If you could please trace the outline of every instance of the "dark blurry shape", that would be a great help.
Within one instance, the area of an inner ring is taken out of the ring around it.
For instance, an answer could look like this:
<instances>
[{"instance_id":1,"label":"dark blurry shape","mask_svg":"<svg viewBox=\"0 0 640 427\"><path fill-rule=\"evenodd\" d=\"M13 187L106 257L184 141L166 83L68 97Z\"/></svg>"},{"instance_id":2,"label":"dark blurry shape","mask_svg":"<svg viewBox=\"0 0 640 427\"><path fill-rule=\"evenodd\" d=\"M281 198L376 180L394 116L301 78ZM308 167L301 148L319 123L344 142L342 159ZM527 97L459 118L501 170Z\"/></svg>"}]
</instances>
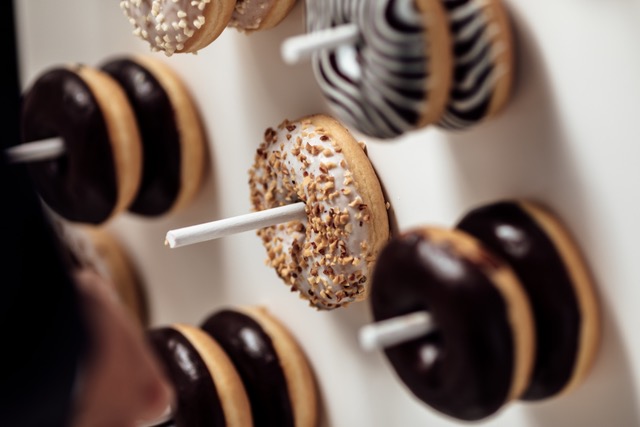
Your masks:
<instances>
[{"instance_id":1,"label":"dark blurry shape","mask_svg":"<svg viewBox=\"0 0 640 427\"><path fill-rule=\"evenodd\" d=\"M0 234L3 238L2 275L0 282L0 324L4 325L1 362L4 367L0 382L0 424L14 427L63 426L68 424L73 390L82 357L86 347L86 335L78 305L78 295L60 253L57 239L32 186L25 169L20 166L8 166L4 157L0 155L0 198L2 205L0 212ZM9 62L0 85L0 101L6 124L3 128L2 149L19 142L19 129L20 91L13 0L2 3L0 31L3 40L8 41L6 56Z\"/></svg>"},{"instance_id":2,"label":"dark blurry shape","mask_svg":"<svg viewBox=\"0 0 640 427\"><path fill-rule=\"evenodd\" d=\"M2 83L0 83L0 110L4 116L3 137L0 143L1 148L18 144L19 140L20 90L17 38L15 28L15 14L13 4L14 0L7 0L0 8L2 12L0 19L0 34L5 43L5 64L3 75Z\"/></svg>"}]
</instances>

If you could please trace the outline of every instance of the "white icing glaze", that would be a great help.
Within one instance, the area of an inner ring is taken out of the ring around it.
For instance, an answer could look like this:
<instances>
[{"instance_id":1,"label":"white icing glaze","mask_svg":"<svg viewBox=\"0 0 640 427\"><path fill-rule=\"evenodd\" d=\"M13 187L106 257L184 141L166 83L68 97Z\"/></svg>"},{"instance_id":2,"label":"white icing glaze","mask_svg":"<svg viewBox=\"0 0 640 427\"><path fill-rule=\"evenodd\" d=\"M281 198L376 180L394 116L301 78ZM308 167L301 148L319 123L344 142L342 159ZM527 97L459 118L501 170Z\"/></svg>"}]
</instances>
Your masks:
<instances>
[{"instance_id":1,"label":"white icing glaze","mask_svg":"<svg viewBox=\"0 0 640 427\"><path fill-rule=\"evenodd\" d=\"M204 11L212 0L120 0L120 6L134 28L133 33L149 43L153 51L162 51L169 55L183 50L186 41L190 39L205 23Z\"/></svg>"},{"instance_id":2,"label":"white icing glaze","mask_svg":"<svg viewBox=\"0 0 640 427\"><path fill-rule=\"evenodd\" d=\"M257 30L260 26L265 18L270 12L277 0L238 0L229 25L241 31Z\"/></svg>"},{"instance_id":3,"label":"white icing glaze","mask_svg":"<svg viewBox=\"0 0 640 427\"><path fill-rule=\"evenodd\" d=\"M329 129L317 128L308 121L285 122L276 129L267 130L264 141L258 150L250 181L252 202L256 211L300 201L306 202L307 222L294 221L262 229L258 233L262 238L269 256L267 262L274 267L280 276L314 306L321 309L332 309L363 298L373 256L367 241L370 235L370 208L364 204L349 168L349 161L331 136Z\"/></svg>"}]
</instances>

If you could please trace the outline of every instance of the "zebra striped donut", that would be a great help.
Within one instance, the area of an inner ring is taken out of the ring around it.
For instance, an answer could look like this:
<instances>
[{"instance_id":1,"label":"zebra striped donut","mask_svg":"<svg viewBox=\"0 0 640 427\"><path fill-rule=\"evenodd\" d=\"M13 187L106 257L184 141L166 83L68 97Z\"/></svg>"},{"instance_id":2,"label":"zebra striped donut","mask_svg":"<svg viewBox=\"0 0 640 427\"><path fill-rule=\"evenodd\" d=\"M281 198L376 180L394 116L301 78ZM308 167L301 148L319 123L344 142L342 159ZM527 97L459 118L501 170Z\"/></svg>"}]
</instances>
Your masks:
<instances>
[{"instance_id":1,"label":"zebra striped donut","mask_svg":"<svg viewBox=\"0 0 640 427\"><path fill-rule=\"evenodd\" d=\"M359 28L359 37L355 44L343 45L335 49L323 49L315 53L312 60L315 77L333 113L346 123L367 135L379 138L393 138L405 132L437 122L443 114L449 93L452 74L452 60L448 24L441 0L383 0L379 1L357 0L330 0L322 2L307 0L307 27L310 32L353 23Z\"/></svg>"},{"instance_id":2,"label":"zebra striped donut","mask_svg":"<svg viewBox=\"0 0 640 427\"><path fill-rule=\"evenodd\" d=\"M509 22L500 0L441 0L448 13L453 42L454 68L453 86L445 112L439 123L441 127L449 129L462 129L467 128L494 114L503 107L507 100L513 78L513 47Z\"/></svg>"}]
</instances>

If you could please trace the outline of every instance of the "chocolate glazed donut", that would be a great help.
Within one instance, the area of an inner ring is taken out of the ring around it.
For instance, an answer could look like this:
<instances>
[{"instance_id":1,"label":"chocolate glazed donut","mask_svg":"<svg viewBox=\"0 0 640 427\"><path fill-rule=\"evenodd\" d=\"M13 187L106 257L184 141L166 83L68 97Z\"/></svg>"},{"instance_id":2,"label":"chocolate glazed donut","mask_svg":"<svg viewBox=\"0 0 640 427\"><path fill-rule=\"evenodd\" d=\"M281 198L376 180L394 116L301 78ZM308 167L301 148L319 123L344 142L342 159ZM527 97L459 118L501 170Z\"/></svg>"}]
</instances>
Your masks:
<instances>
[{"instance_id":1,"label":"chocolate glazed donut","mask_svg":"<svg viewBox=\"0 0 640 427\"><path fill-rule=\"evenodd\" d=\"M569 267L566 257L559 249L558 239L568 239L568 237L549 232L543 225L546 213L530 203L505 201L474 209L462 218L457 227L473 235L508 262L519 277L527 292L533 308L537 334L537 351L534 372L530 384L522 398L526 400L535 400L547 398L564 391L576 382L590 364L595 348L598 312L591 282L581 283L580 276L588 281L588 275L574 273L575 268L585 270L584 265L572 245L571 250L576 261L573 272Z\"/></svg>"},{"instance_id":2,"label":"chocolate glazed donut","mask_svg":"<svg viewBox=\"0 0 640 427\"><path fill-rule=\"evenodd\" d=\"M104 73L82 66L55 68L47 71L38 78L24 97L21 122L23 143L57 137L64 139L65 154L55 159L31 163L28 167L39 193L48 206L68 220L96 224L102 223L128 206L139 185L141 162L141 152L138 131L129 105L124 94L117 84Z\"/></svg>"},{"instance_id":3,"label":"chocolate glazed donut","mask_svg":"<svg viewBox=\"0 0 640 427\"><path fill-rule=\"evenodd\" d=\"M160 215L168 211L177 199L181 183L181 160L180 137L178 133L178 127L171 101L163 87L153 74L139 63L127 58L117 58L106 63L100 67L118 82L124 90L134 111L140 131L143 148L143 172L140 188L134 200L128 209L132 212L148 216Z\"/></svg>"},{"instance_id":4,"label":"chocolate glazed donut","mask_svg":"<svg viewBox=\"0 0 640 427\"><path fill-rule=\"evenodd\" d=\"M223 427L227 425L217 389L206 364L190 341L180 332L172 328L159 328L149 332L149 338L176 392L178 410L173 414L173 419L177 427Z\"/></svg>"},{"instance_id":5,"label":"chocolate glazed donut","mask_svg":"<svg viewBox=\"0 0 640 427\"><path fill-rule=\"evenodd\" d=\"M249 316L237 311L223 310L207 318L202 325L202 329L213 337L227 353L237 369L244 384L251 403L252 413L255 426L295 427L294 415L286 378L280 363L280 358L269 335L265 332L261 325Z\"/></svg>"},{"instance_id":6,"label":"chocolate glazed donut","mask_svg":"<svg viewBox=\"0 0 640 427\"><path fill-rule=\"evenodd\" d=\"M532 364L533 323L528 303L515 276L504 262L483 249L475 239L459 231L448 231L432 228L425 228L407 232L391 240L379 255L374 274L370 298L374 319L380 321L418 311L428 311L436 324L436 331L417 339L387 348L385 353L399 377L417 397L440 412L462 420L479 420L496 412L508 401L520 395L527 383Z\"/></svg>"}]
</instances>

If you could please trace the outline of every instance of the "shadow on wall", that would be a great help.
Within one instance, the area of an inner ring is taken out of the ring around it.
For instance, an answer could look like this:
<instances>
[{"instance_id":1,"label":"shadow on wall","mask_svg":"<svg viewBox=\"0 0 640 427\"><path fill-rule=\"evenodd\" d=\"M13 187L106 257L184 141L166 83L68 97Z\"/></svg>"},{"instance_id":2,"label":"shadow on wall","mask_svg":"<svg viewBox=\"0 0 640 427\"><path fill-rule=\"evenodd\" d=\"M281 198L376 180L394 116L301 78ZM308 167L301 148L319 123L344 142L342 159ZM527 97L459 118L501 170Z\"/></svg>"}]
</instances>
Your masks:
<instances>
[{"instance_id":1,"label":"shadow on wall","mask_svg":"<svg viewBox=\"0 0 640 427\"><path fill-rule=\"evenodd\" d=\"M546 204L571 226L572 231L583 242L607 242L602 225L595 217L596 206L588 199L582 177L584 173L576 162L572 147L566 141L559 112L554 101L552 82L549 78L544 58L539 49L532 31L528 31L526 21L513 14L513 19L517 34L519 80L512 100L502 115L468 132L446 134L448 148L458 170L454 173L456 192L460 205L476 205L506 197L528 197ZM635 386L630 362L622 335L606 301L602 298L603 326L600 350L595 366L583 385L571 394L544 402L520 404L530 421L530 426L549 427L575 425L588 427L640 425ZM596 286L604 284L606 277L596 277ZM596 249L582 246L595 254Z\"/></svg>"},{"instance_id":2,"label":"shadow on wall","mask_svg":"<svg viewBox=\"0 0 640 427\"><path fill-rule=\"evenodd\" d=\"M304 22L304 1L299 0L289 14L279 25L272 29L256 32L240 38L237 48L249 51L251 55L243 55L247 75L246 84L251 87L245 92L253 94L251 99L246 102L248 113L267 123L279 123L285 118L292 120L311 114L324 113L328 111L322 94L315 80L310 61L304 61L295 65L288 65L282 60L280 52L281 45L288 38L305 33Z\"/></svg>"},{"instance_id":3,"label":"shadow on wall","mask_svg":"<svg viewBox=\"0 0 640 427\"><path fill-rule=\"evenodd\" d=\"M158 218L149 218L128 213L115 221L113 227L131 247L131 252L138 260L139 265L153 267L140 272L148 285L153 325L180 322L198 324L224 301L228 301L228 289L221 285L227 282L229 260L222 240L209 241L181 248L173 249L161 246L168 230L210 221L220 217L219 191L221 178L212 166L215 162L210 140L206 154L209 158L201 187L191 203L178 212L170 212ZM162 249L151 251L147 249L153 247ZM193 272L204 272L197 275Z\"/></svg>"}]
</instances>

